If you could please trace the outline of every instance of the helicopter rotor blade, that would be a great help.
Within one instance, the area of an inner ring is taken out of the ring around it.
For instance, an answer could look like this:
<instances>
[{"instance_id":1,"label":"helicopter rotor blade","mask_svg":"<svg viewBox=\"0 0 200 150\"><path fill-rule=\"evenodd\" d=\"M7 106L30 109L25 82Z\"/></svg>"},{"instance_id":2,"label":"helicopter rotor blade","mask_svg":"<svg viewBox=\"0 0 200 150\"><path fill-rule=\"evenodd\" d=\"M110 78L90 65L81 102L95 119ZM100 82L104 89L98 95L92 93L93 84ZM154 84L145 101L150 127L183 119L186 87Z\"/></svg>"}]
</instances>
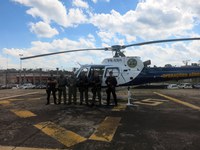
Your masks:
<instances>
[{"instance_id":1,"label":"helicopter rotor blade","mask_svg":"<svg viewBox=\"0 0 200 150\"><path fill-rule=\"evenodd\" d=\"M79 49L63 51L50 53L43 54L31 56L25 57L21 57L20 59L22 60L34 58L46 56L59 54L63 53L76 52L81 51L98 50L110 51L114 52L114 51L116 52L115 56L117 57L119 56L123 57L125 56L120 50L124 49L128 47L135 46L139 46L151 44L158 43L172 42L181 41L198 40L200 40L200 37L195 37L197 38L186 38L172 39L160 40L150 41L138 43L136 43L128 45L114 45L110 47L101 48L97 48L83 49Z\"/></svg>"},{"instance_id":2,"label":"helicopter rotor blade","mask_svg":"<svg viewBox=\"0 0 200 150\"><path fill-rule=\"evenodd\" d=\"M49 53L43 54L31 56L23 57L19 58L22 60L34 58L46 56L59 54L73 52L82 51L97 50L108 50L105 48L95 48L91 49L82 49L72 50L64 51Z\"/></svg>"},{"instance_id":3,"label":"helicopter rotor blade","mask_svg":"<svg viewBox=\"0 0 200 150\"><path fill-rule=\"evenodd\" d=\"M200 38L182 38L178 39L174 39L160 40L151 41L138 43L128 45L124 45L125 48L133 46L139 46L151 44L158 43L172 42L179 41L183 41L196 40L200 40Z\"/></svg>"}]
</instances>

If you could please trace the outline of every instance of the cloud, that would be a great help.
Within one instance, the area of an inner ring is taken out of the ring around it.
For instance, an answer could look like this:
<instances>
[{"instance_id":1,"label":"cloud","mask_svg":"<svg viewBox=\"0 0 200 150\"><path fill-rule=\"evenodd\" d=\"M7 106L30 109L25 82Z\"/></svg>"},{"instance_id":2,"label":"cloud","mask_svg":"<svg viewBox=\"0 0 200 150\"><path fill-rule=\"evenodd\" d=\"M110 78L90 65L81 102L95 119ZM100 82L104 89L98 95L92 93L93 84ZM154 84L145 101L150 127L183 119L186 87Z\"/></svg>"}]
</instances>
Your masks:
<instances>
[{"instance_id":1,"label":"cloud","mask_svg":"<svg viewBox=\"0 0 200 150\"><path fill-rule=\"evenodd\" d=\"M85 23L89 23L98 28L99 32L108 32L114 34L119 34L123 36L129 42L136 40L137 38L141 38L146 40L151 39L155 39L155 37L166 38L172 36L188 36L191 32L195 25L199 23L200 6L200 2L183 0L175 1L171 2L164 0L159 1L153 0L140 1L137 5L136 10L130 10L123 14L121 14L115 10L111 10L110 13L95 13L91 12L88 8L90 7L86 1L80 0L73 0L72 3L75 6L79 8L71 8L67 10L63 4L60 1L56 0L12 0L26 6L31 8L27 10L27 13L35 17L41 18L43 22L50 24L51 20L62 26L66 28L69 27L77 27L77 25ZM85 8L88 9L86 12L80 8ZM98 2L98 0L93 0L94 4ZM101 0L105 2L109 2L109 0ZM89 18L88 14L90 14L90 18Z\"/></svg>"},{"instance_id":2,"label":"cloud","mask_svg":"<svg viewBox=\"0 0 200 150\"><path fill-rule=\"evenodd\" d=\"M86 16L81 9L76 8L72 8L68 10L65 7L59 0L17 0L12 0L14 1L31 8L26 11L27 13L28 14L36 18L37 17L41 18L43 22L50 24L51 22L52 21L53 21L59 25L63 26L64 27L69 27L74 25L72 24L77 24L86 22L87 18ZM86 8L89 7L86 2L79 0L75 0L74 2L76 6L82 7Z\"/></svg>"},{"instance_id":3,"label":"cloud","mask_svg":"<svg viewBox=\"0 0 200 150\"><path fill-rule=\"evenodd\" d=\"M82 10L77 8L78 9L69 9L69 11L67 17L68 21L68 25L66 26L76 26L77 24L86 23L88 19L87 18L87 17Z\"/></svg>"},{"instance_id":4,"label":"cloud","mask_svg":"<svg viewBox=\"0 0 200 150\"><path fill-rule=\"evenodd\" d=\"M86 23L91 26L95 27L97 36L101 39L101 43L97 45L108 46L119 44L129 44L133 43L137 40L143 41L164 39L173 37L200 36L194 33L193 29L199 25L200 17L200 3L195 0L188 1L188 0L171 1L161 0L159 2L156 0L150 0L140 1L137 5L135 10L129 10L122 14L116 10L111 10L110 13L97 13L93 12L96 9L91 9L87 2L82 0L74 0L73 3L75 8L66 9L64 5L60 1L56 0L12 0L26 6L31 8L27 10L28 14L36 18L43 20L37 23L32 23L31 27L31 31L41 37L51 37L58 34L56 28L51 27L51 22L57 23L59 25L63 28L72 27L76 27L80 24ZM131 56L141 56L143 60L152 59L152 64L161 66L167 63L171 63L175 65L183 65L182 60L188 57L196 61L200 58L198 50L199 50L199 43L197 42L185 43L181 42L175 45L171 44L167 45L150 45L138 47L131 47L126 49L126 55ZM58 51L62 50L86 48L96 47L96 35L90 34L86 37L77 39L78 40L71 40L68 38L54 40L51 42L34 41L29 49L24 49L25 56ZM81 63L89 63L93 62L96 63L103 59L111 56L110 52L92 51L85 54L85 52L73 53L65 54L57 56L51 56L51 61L47 58L36 58L41 60L36 64L45 66L45 63L39 64L41 61L49 62L55 66L60 65L57 60L62 60L62 64L71 65L74 61L78 61ZM97 2L109 2L109 0L91 0L98 5ZM11 56L14 49L9 51L6 50ZM27 59L27 66L31 64ZM46 34L49 32L50 35Z\"/></svg>"},{"instance_id":5,"label":"cloud","mask_svg":"<svg viewBox=\"0 0 200 150\"><path fill-rule=\"evenodd\" d=\"M107 43L111 42L112 37L113 39L114 33L106 32L101 31L97 33L99 37L100 37L102 41Z\"/></svg>"},{"instance_id":6,"label":"cloud","mask_svg":"<svg viewBox=\"0 0 200 150\"><path fill-rule=\"evenodd\" d=\"M190 59L192 64L192 62L196 62L197 63L200 57L200 53L198 52L200 47L199 45L199 41L192 41L188 42L181 42L164 44L154 45L147 45L139 47L131 47L126 49L126 53L124 53L128 56L140 56L143 61L151 59L152 65L160 66L164 66L166 64L171 64L174 66L183 66L183 60L185 60Z\"/></svg>"},{"instance_id":7,"label":"cloud","mask_svg":"<svg viewBox=\"0 0 200 150\"><path fill-rule=\"evenodd\" d=\"M28 7L32 7L31 8L27 10L27 14L28 14L34 17L38 17L41 18L44 22L49 23L52 21L53 21L62 26L66 27L68 24L67 16L67 12L65 6L58 0L14 0L12 1L17 2Z\"/></svg>"},{"instance_id":8,"label":"cloud","mask_svg":"<svg viewBox=\"0 0 200 150\"><path fill-rule=\"evenodd\" d=\"M44 22L40 22L42 21L38 22L34 24L35 23L30 23L31 29L30 27L30 31L34 33L39 37L51 38L52 37L60 33L54 28L50 28L52 27L48 24Z\"/></svg>"},{"instance_id":9,"label":"cloud","mask_svg":"<svg viewBox=\"0 0 200 150\"><path fill-rule=\"evenodd\" d=\"M159 1L153 0L147 0L138 4L135 10L128 10L125 14L121 14L115 10L111 10L110 13L104 14L106 13L94 13L90 19L90 22L100 30L100 32L108 32L116 34L117 33L126 37L129 42L136 39L136 37L147 40L150 39L158 39L155 37L164 38L162 39L172 36L187 36L191 34L192 30L198 22L195 18L199 17L200 3L190 4L191 2L184 0L177 1L172 3L167 1L162 0L158 2Z\"/></svg>"},{"instance_id":10,"label":"cloud","mask_svg":"<svg viewBox=\"0 0 200 150\"><path fill-rule=\"evenodd\" d=\"M97 3L98 0L92 0L93 3Z\"/></svg>"},{"instance_id":11,"label":"cloud","mask_svg":"<svg viewBox=\"0 0 200 150\"><path fill-rule=\"evenodd\" d=\"M86 8L86 9L89 8L89 7L88 3L82 0L73 0L73 5L77 7Z\"/></svg>"},{"instance_id":12,"label":"cloud","mask_svg":"<svg viewBox=\"0 0 200 150\"><path fill-rule=\"evenodd\" d=\"M8 63L8 59L5 57L0 55L0 71L2 69L6 69L8 66L9 68Z\"/></svg>"},{"instance_id":13,"label":"cloud","mask_svg":"<svg viewBox=\"0 0 200 150\"><path fill-rule=\"evenodd\" d=\"M89 36L83 37L81 38L76 41L66 38L53 40L54 41L49 42L33 41L30 48L19 49L11 48L4 48L3 51L5 54L9 55L10 58L13 58L19 60L19 54L23 54L23 57L49 53L54 52L64 51L71 50L89 48L93 48L96 46L94 45L95 41L94 36L90 34L87 35ZM100 63L102 60L102 56L106 57L106 54L104 54L104 51L85 51L81 52L74 52L62 54L55 55L44 57L40 57L31 59L23 60L23 68L36 68L34 67L49 68L47 67L55 68L59 66L67 67L71 69L71 68L75 66L80 67L77 65L77 61L78 62L82 64ZM97 59L96 56L100 56Z\"/></svg>"},{"instance_id":14,"label":"cloud","mask_svg":"<svg viewBox=\"0 0 200 150\"><path fill-rule=\"evenodd\" d=\"M51 27L52 22L57 24L64 28L71 27L75 27L79 24L87 22L87 17L81 9L77 8L72 8L67 10L63 4L58 0L12 0L15 2L19 3L28 7L31 7L25 12L35 18L39 18L43 21L40 21L36 23L31 23L30 26L30 31L34 33L39 37L46 37L50 38L54 36L55 35L59 34L56 28ZM87 8L89 7L87 3L81 0L74 0L73 3L75 6L83 8Z\"/></svg>"},{"instance_id":15,"label":"cloud","mask_svg":"<svg viewBox=\"0 0 200 150\"><path fill-rule=\"evenodd\" d=\"M191 59L191 63L194 62L198 62L200 57L199 48L199 41L194 41L190 42L181 42L168 44L154 45L147 45L139 47L132 47L125 49L126 56L140 56L143 61L150 59L152 61L152 65L160 66L164 66L166 64L170 64L179 66L184 65L182 60ZM23 54L23 57L54 52L86 48L91 48L95 47L95 40L93 35L89 34L88 36L81 38L77 40L71 40L67 38L59 39L48 42L35 41L31 43L31 47L24 49L7 48L3 49L4 54L8 55L9 68L10 66L17 68L19 67L18 61L19 63L19 54ZM112 52L104 51L85 51L81 52L74 52L44 57L40 57L31 59L23 60L23 68L36 68L38 67L48 69L54 69L61 66L65 69L72 70L73 67L79 67L78 62L81 64L100 64L101 61L106 58L112 57ZM17 58L17 64L12 61ZM5 68L6 63L2 61L2 65L5 64L4 66ZM6 57L2 60L6 61Z\"/></svg>"},{"instance_id":16,"label":"cloud","mask_svg":"<svg viewBox=\"0 0 200 150\"><path fill-rule=\"evenodd\" d=\"M93 3L97 3L98 1L109 2L111 1L109 0L92 0Z\"/></svg>"}]
</instances>

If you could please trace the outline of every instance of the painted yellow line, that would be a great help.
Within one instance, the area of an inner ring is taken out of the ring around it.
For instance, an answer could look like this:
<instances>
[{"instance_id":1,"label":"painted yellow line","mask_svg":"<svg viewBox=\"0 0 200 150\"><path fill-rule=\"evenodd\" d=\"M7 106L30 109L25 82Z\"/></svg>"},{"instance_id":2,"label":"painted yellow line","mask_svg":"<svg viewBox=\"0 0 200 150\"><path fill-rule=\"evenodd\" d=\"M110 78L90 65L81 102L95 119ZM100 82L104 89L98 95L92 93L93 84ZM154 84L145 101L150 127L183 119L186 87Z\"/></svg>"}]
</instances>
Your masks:
<instances>
[{"instance_id":1,"label":"painted yellow line","mask_svg":"<svg viewBox=\"0 0 200 150\"><path fill-rule=\"evenodd\" d=\"M52 122L43 122L35 125L34 126L39 129L46 134L50 136L58 141L68 147L70 147L81 142L85 141L87 139L71 131L67 130L64 128L57 125Z\"/></svg>"},{"instance_id":2,"label":"painted yellow line","mask_svg":"<svg viewBox=\"0 0 200 150\"><path fill-rule=\"evenodd\" d=\"M109 142L111 142L116 131L118 126L121 119L121 117L106 117L105 119L99 126L96 130L90 137L89 139L94 140Z\"/></svg>"},{"instance_id":3,"label":"painted yellow line","mask_svg":"<svg viewBox=\"0 0 200 150\"><path fill-rule=\"evenodd\" d=\"M25 100L28 101L42 99L38 97L36 98L32 98L20 99L21 98L17 99L18 98L12 99L8 99L6 100L13 101L21 101Z\"/></svg>"},{"instance_id":4,"label":"painted yellow line","mask_svg":"<svg viewBox=\"0 0 200 150\"><path fill-rule=\"evenodd\" d=\"M26 100L40 100L42 98L39 97L35 97L37 98L29 98Z\"/></svg>"},{"instance_id":5,"label":"painted yellow line","mask_svg":"<svg viewBox=\"0 0 200 150\"><path fill-rule=\"evenodd\" d=\"M126 105L124 104L118 104L118 106L113 107L112 111L122 111L126 109Z\"/></svg>"},{"instance_id":6,"label":"painted yellow line","mask_svg":"<svg viewBox=\"0 0 200 150\"><path fill-rule=\"evenodd\" d=\"M0 144L0 150L59 150L57 149L53 149L41 148L37 148L25 147L21 147L7 146L1 146Z\"/></svg>"},{"instance_id":7,"label":"painted yellow line","mask_svg":"<svg viewBox=\"0 0 200 150\"><path fill-rule=\"evenodd\" d=\"M31 112L32 111L24 110L20 110L12 109L11 111L17 115L18 116L22 118L25 118L37 116L37 115Z\"/></svg>"},{"instance_id":8,"label":"painted yellow line","mask_svg":"<svg viewBox=\"0 0 200 150\"><path fill-rule=\"evenodd\" d=\"M21 101L25 99L18 98L20 99L15 98L16 99L6 99L9 101Z\"/></svg>"},{"instance_id":9,"label":"painted yellow line","mask_svg":"<svg viewBox=\"0 0 200 150\"><path fill-rule=\"evenodd\" d=\"M6 106L10 104L10 101L6 100L2 100L4 101L0 101L0 105Z\"/></svg>"},{"instance_id":10,"label":"painted yellow line","mask_svg":"<svg viewBox=\"0 0 200 150\"><path fill-rule=\"evenodd\" d=\"M199 110L200 112L200 107L197 106L189 103L187 102L182 101L178 99L165 95L157 92L153 92L158 95L166 98L177 103L184 105L193 109Z\"/></svg>"}]
</instances>

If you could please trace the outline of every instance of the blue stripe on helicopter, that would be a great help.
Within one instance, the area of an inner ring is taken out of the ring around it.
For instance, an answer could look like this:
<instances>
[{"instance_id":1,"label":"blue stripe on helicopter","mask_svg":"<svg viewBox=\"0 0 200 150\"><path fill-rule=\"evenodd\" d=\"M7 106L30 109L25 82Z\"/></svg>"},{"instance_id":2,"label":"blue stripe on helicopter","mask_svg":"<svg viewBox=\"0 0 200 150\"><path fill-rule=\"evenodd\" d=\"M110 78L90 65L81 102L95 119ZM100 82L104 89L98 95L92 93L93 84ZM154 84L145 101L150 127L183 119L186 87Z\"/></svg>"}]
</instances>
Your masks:
<instances>
[{"instance_id":1,"label":"blue stripe on helicopter","mask_svg":"<svg viewBox=\"0 0 200 150\"><path fill-rule=\"evenodd\" d=\"M122 85L120 86L125 86L142 84L156 82L161 82L171 80L175 80L191 78L200 78L200 67L196 67L191 66L187 67L172 67L168 68L158 67L149 67L151 68L145 67L137 77L128 83Z\"/></svg>"}]
</instances>

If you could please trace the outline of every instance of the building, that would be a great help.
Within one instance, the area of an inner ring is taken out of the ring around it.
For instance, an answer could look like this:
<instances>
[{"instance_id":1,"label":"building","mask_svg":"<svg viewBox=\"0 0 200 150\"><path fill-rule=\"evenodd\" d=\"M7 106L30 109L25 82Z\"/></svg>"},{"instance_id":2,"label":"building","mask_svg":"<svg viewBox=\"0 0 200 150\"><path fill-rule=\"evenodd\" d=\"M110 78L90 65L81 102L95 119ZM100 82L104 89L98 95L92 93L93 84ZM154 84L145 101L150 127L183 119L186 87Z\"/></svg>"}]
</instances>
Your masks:
<instances>
[{"instance_id":1,"label":"building","mask_svg":"<svg viewBox=\"0 0 200 150\"><path fill-rule=\"evenodd\" d=\"M18 84L31 83L35 85L39 85L46 84L47 79L49 76L51 72L53 75L58 77L61 72L65 74L66 76L70 74L70 72L66 71L59 71L58 69L56 70L51 70L43 71L42 69L38 69L34 70L30 69L29 70L23 69L22 71L14 69L8 69L4 70L0 70L0 85Z\"/></svg>"}]
</instances>

